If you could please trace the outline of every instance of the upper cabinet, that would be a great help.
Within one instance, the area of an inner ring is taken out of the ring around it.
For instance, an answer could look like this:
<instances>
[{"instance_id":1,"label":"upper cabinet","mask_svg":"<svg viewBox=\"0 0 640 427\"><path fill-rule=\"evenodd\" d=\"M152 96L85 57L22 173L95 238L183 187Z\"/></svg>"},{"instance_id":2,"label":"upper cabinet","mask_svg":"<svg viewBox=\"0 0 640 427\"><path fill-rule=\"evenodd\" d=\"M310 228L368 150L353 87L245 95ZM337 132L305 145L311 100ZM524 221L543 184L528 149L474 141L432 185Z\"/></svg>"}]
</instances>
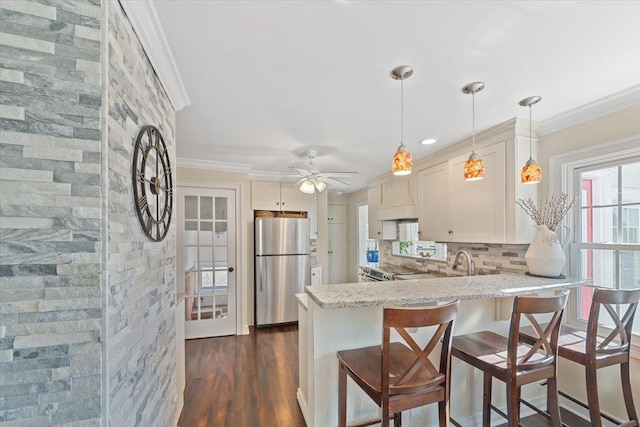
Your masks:
<instances>
[{"instance_id":1,"label":"upper cabinet","mask_svg":"<svg viewBox=\"0 0 640 427\"><path fill-rule=\"evenodd\" d=\"M369 187L368 192L368 237L371 239L382 239L382 221L377 221L377 215L382 199L382 186L380 185Z\"/></svg>"},{"instance_id":2,"label":"upper cabinet","mask_svg":"<svg viewBox=\"0 0 640 427\"><path fill-rule=\"evenodd\" d=\"M253 210L288 211L308 211L310 204L309 195L301 192L298 188L294 187L287 183L282 183L263 181L252 181L251 185L252 191L251 199Z\"/></svg>"},{"instance_id":3,"label":"upper cabinet","mask_svg":"<svg viewBox=\"0 0 640 427\"><path fill-rule=\"evenodd\" d=\"M528 122L521 119L515 119L487 131L488 136L483 139L476 151L485 164L485 174L483 180L473 181L465 181L463 177L463 167L469 155L468 151L448 159L443 158L441 162L423 169L417 173L417 210L421 240L431 240L445 242L519 243L530 243L535 231L534 224L515 203L516 200L530 198L537 202L539 184L521 184L520 179L520 170L529 157L529 138L522 135L522 131L528 129ZM537 157L537 147L534 141L533 150L533 158Z\"/></svg>"},{"instance_id":4,"label":"upper cabinet","mask_svg":"<svg viewBox=\"0 0 640 427\"><path fill-rule=\"evenodd\" d=\"M329 205L327 213L329 224L334 223L347 224L347 207L343 205Z\"/></svg>"},{"instance_id":5,"label":"upper cabinet","mask_svg":"<svg viewBox=\"0 0 640 427\"><path fill-rule=\"evenodd\" d=\"M447 241L449 238L449 171L448 162L444 162L418 172L417 177L417 186L418 190L417 203L417 211L419 226L419 233L420 239L438 241Z\"/></svg>"}]
</instances>

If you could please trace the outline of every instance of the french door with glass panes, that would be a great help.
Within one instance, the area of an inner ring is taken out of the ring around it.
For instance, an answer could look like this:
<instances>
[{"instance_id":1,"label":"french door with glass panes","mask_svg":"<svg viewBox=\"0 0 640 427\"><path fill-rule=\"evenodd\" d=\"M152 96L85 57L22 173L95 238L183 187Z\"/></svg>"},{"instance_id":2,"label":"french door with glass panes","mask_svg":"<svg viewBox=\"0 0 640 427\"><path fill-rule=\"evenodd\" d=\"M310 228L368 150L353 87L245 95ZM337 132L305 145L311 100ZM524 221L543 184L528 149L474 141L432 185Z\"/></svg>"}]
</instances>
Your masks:
<instances>
[{"instance_id":1,"label":"french door with glass panes","mask_svg":"<svg viewBox=\"0 0 640 427\"><path fill-rule=\"evenodd\" d=\"M236 334L236 275L234 271L235 261L236 228L235 219L235 190L185 187L178 187L178 279L184 283L185 303L185 337L188 339Z\"/></svg>"}]
</instances>

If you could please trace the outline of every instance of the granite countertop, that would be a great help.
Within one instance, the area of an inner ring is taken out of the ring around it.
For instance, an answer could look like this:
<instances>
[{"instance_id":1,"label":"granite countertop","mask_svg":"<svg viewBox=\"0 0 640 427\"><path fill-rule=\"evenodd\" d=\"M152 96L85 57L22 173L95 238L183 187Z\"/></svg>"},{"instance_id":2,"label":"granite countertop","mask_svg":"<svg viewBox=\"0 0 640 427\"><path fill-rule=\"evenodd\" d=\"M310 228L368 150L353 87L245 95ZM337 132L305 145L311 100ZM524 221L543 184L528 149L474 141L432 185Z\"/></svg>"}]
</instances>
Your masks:
<instances>
[{"instance_id":1,"label":"granite countertop","mask_svg":"<svg viewBox=\"0 0 640 427\"><path fill-rule=\"evenodd\" d=\"M335 285L321 285L307 286L304 291L322 308L366 307L371 306L399 306L409 304L418 304L448 301L455 299L465 300L515 296L528 294L532 293L566 289L581 285L592 285L592 281L574 278L558 279L539 278L525 275L505 274L485 275L373 282L355 283Z\"/></svg>"}]
</instances>

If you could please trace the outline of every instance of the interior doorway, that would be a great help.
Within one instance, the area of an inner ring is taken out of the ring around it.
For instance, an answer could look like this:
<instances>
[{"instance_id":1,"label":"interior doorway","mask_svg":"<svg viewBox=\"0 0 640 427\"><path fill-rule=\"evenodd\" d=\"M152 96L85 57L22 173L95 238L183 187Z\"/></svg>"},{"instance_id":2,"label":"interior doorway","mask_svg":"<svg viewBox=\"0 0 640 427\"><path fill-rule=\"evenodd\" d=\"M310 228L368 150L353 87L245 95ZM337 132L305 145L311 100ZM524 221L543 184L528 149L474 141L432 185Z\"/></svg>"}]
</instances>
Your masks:
<instances>
[{"instance_id":1,"label":"interior doorway","mask_svg":"<svg viewBox=\"0 0 640 427\"><path fill-rule=\"evenodd\" d=\"M236 294L236 194L236 190L186 187L178 187L178 206L177 259L179 283L184 285L185 301L185 335L186 339L228 335L235 335L237 331Z\"/></svg>"}]
</instances>

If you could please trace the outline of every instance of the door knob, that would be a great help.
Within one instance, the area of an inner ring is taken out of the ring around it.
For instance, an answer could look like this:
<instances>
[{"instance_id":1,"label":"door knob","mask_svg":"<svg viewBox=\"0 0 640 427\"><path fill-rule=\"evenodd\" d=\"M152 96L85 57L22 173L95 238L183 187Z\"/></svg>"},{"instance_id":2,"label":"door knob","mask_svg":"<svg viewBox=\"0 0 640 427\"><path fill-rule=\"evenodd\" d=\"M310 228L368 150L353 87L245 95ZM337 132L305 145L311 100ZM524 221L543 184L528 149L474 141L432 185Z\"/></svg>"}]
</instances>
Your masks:
<instances>
[{"instance_id":1,"label":"door knob","mask_svg":"<svg viewBox=\"0 0 640 427\"><path fill-rule=\"evenodd\" d=\"M233 272L234 270L234 268L233 267L229 267L228 270L228 272Z\"/></svg>"}]
</instances>

